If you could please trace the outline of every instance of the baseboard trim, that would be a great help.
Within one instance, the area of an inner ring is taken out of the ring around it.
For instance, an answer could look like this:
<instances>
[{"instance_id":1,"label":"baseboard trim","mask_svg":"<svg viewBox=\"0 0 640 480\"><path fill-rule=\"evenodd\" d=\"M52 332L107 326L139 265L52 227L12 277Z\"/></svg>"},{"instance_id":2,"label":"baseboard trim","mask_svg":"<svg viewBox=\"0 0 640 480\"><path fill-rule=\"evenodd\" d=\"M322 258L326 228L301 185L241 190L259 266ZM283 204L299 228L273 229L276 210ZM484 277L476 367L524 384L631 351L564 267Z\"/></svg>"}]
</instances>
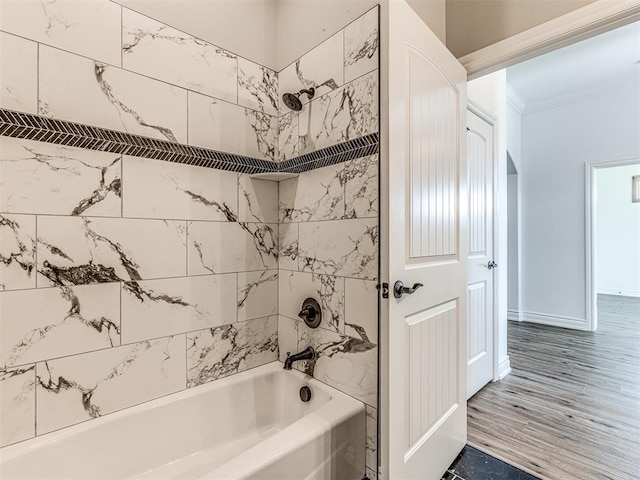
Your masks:
<instances>
[{"instance_id":1,"label":"baseboard trim","mask_svg":"<svg viewBox=\"0 0 640 480\"><path fill-rule=\"evenodd\" d=\"M498 380L502 380L503 379L510 374L512 370L510 364L510 359L508 356L500 362L498 368Z\"/></svg>"},{"instance_id":2,"label":"baseboard trim","mask_svg":"<svg viewBox=\"0 0 640 480\"><path fill-rule=\"evenodd\" d=\"M520 312L522 321L571 329L587 331L588 327L586 319L545 314L534 312L524 312Z\"/></svg>"},{"instance_id":3,"label":"baseboard trim","mask_svg":"<svg viewBox=\"0 0 640 480\"><path fill-rule=\"evenodd\" d=\"M518 310L507 310L507 320L517 321L521 322L523 320L522 317L522 312Z\"/></svg>"},{"instance_id":4,"label":"baseboard trim","mask_svg":"<svg viewBox=\"0 0 640 480\"><path fill-rule=\"evenodd\" d=\"M598 294L602 294L622 296L631 297L640 297L640 291L628 290L615 289L609 288L598 288L597 291Z\"/></svg>"}]
</instances>

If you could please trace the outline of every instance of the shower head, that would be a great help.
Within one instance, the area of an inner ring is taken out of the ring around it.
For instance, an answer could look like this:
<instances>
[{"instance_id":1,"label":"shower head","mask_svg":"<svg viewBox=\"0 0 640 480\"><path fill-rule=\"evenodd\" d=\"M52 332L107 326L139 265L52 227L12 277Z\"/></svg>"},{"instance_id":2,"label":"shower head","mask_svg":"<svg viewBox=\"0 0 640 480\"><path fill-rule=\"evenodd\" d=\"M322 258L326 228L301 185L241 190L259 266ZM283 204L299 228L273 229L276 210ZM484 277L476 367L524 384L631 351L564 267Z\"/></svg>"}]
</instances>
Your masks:
<instances>
[{"instance_id":1,"label":"shower head","mask_svg":"<svg viewBox=\"0 0 640 480\"><path fill-rule=\"evenodd\" d=\"M307 94L308 98L312 99L316 90L313 87L309 89L303 89L297 93L284 93L282 97L283 101L287 107L294 111L298 111L302 110L302 103L298 97L303 93Z\"/></svg>"}]
</instances>

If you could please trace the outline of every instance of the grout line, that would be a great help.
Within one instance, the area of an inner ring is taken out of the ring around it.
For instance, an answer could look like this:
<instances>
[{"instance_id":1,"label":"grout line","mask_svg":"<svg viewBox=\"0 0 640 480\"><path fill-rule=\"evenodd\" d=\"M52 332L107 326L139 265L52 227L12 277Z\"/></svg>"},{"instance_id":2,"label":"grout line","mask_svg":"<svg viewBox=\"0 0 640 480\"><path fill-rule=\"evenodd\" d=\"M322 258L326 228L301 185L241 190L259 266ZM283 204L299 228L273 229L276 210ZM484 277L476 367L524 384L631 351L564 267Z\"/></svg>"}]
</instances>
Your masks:
<instances>
[{"instance_id":1,"label":"grout line","mask_svg":"<svg viewBox=\"0 0 640 480\"><path fill-rule=\"evenodd\" d=\"M40 71L40 43L36 43L36 106L35 110L36 114L39 114L40 110Z\"/></svg>"},{"instance_id":2,"label":"grout line","mask_svg":"<svg viewBox=\"0 0 640 480\"><path fill-rule=\"evenodd\" d=\"M120 60L120 68L123 68L124 64L124 63L123 59L124 55L123 51L124 43L124 9L121 4L120 7Z\"/></svg>"}]
</instances>

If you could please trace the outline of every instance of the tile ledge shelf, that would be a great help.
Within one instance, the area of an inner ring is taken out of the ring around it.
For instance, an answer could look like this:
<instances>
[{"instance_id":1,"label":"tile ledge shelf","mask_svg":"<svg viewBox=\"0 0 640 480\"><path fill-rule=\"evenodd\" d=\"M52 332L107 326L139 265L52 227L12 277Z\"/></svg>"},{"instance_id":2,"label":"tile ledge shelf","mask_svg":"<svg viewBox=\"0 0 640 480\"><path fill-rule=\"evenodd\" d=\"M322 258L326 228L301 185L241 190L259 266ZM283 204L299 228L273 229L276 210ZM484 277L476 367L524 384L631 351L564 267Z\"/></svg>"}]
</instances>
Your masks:
<instances>
[{"instance_id":1,"label":"tile ledge shelf","mask_svg":"<svg viewBox=\"0 0 640 480\"><path fill-rule=\"evenodd\" d=\"M0 109L0 135L99 151L133 156L249 174L258 178L279 181L295 177L300 173L379 153L379 133L374 133L311 152L280 162L250 157L157 139L31 114L4 109Z\"/></svg>"}]
</instances>

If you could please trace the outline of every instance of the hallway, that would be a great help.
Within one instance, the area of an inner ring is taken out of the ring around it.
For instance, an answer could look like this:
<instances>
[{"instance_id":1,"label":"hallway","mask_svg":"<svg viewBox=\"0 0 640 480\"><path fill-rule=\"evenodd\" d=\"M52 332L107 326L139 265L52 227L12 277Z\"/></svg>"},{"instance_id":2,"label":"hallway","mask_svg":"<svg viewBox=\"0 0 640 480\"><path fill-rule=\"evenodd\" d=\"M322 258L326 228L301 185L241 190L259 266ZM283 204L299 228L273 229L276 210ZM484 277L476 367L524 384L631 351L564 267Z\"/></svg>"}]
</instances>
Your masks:
<instances>
[{"instance_id":1,"label":"hallway","mask_svg":"<svg viewBox=\"0 0 640 480\"><path fill-rule=\"evenodd\" d=\"M640 476L640 339L640 298L598 295L599 327L597 332L583 332L527 323L509 322L508 346L513 372L502 381L487 385L468 402L468 440L470 444L550 480L637 480Z\"/></svg>"}]
</instances>

